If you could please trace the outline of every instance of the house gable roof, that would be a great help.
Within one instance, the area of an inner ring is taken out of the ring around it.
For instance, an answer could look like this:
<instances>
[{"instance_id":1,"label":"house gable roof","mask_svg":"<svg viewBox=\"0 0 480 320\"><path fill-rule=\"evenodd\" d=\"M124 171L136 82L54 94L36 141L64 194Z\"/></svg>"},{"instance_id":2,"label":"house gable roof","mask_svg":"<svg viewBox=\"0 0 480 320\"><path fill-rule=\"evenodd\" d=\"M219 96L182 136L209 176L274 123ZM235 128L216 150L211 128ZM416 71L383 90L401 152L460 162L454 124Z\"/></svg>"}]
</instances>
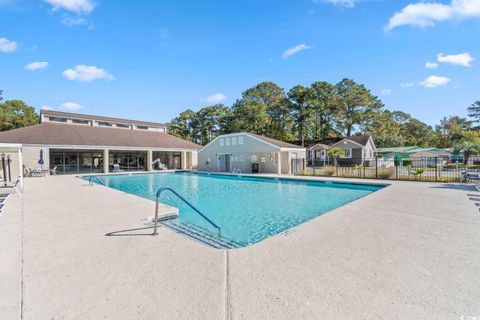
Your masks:
<instances>
[{"instance_id":1,"label":"house gable roof","mask_svg":"<svg viewBox=\"0 0 480 320\"><path fill-rule=\"evenodd\" d=\"M14 143L40 145L67 145L84 146L117 147L160 148L171 148L197 150L201 148L199 145L165 133L156 131L123 129L119 128L64 124L46 122L40 124L27 127L0 132L0 143Z\"/></svg>"},{"instance_id":2,"label":"house gable roof","mask_svg":"<svg viewBox=\"0 0 480 320\"><path fill-rule=\"evenodd\" d=\"M281 148L285 148L302 149L303 147L290 143L275 139L255 134L250 133L246 133L248 134L264 141L274 145Z\"/></svg>"},{"instance_id":3,"label":"house gable roof","mask_svg":"<svg viewBox=\"0 0 480 320\"><path fill-rule=\"evenodd\" d=\"M223 138L231 137L233 136L244 135L249 136L254 139L257 140L261 141L264 143L279 149L279 150L286 149L305 149L304 147L300 147L300 146L275 139L247 132L240 132L236 133L233 133L220 135L216 137L203 147L202 150L206 148L217 140Z\"/></svg>"},{"instance_id":4,"label":"house gable roof","mask_svg":"<svg viewBox=\"0 0 480 320\"><path fill-rule=\"evenodd\" d=\"M364 147L369 143L367 142L371 139L371 135L357 135L359 136L341 137L332 137L321 139L304 141L304 144L306 148L310 148L318 144L323 145L330 147L337 144L342 141L345 140L349 140ZM294 143L301 146L301 142L297 142Z\"/></svg>"}]
</instances>

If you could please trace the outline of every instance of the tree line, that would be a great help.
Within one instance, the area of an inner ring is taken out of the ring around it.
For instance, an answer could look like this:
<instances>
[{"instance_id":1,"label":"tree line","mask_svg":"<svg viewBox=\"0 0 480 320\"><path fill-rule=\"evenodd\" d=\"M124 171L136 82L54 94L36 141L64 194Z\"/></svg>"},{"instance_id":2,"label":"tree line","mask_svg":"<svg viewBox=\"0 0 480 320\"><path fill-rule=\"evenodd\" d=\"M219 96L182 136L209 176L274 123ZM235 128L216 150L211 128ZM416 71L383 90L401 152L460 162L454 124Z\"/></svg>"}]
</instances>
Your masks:
<instances>
[{"instance_id":1,"label":"tree line","mask_svg":"<svg viewBox=\"0 0 480 320\"><path fill-rule=\"evenodd\" d=\"M450 148L465 141L480 142L479 130L473 123L480 123L480 101L475 102L468 109L471 120L457 116L444 117L437 126L432 127L404 112L387 110L381 100L362 84L346 78L336 84L320 81L307 86L298 85L292 88L288 92L273 82L263 82L247 90L230 106L219 104L205 107L197 111L189 109L181 113L168 124L169 133L182 138L202 145L206 144L218 135L245 131L281 140L299 143L306 140L313 140L336 136L349 136L357 134L369 134L373 136L377 147L392 147L409 146Z\"/></svg>"},{"instance_id":2,"label":"tree line","mask_svg":"<svg viewBox=\"0 0 480 320\"><path fill-rule=\"evenodd\" d=\"M5 131L9 130L28 126L38 124L39 120L39 116L33 107L29 106L20 100L10 100L2 102L4 97L2 96L3 90L0 90L0 131Z\"/></svg>"},{"instance_id":3,"label":"tree line","mask_svg":"<svg viewBox=\"0 0 480 320\"><path fill-rule=\"evenodd\" d=\"M469 119L457 116L444 117L438 124L432 127L404 112L387 110L379 98L375 96L365 86L350 79L344 79L336 84L320 81L308 86L295 86L287 92L273 82L263 82L243 92L241 97L231 106L220 104L205 107L197 111L189 109L181 113L168 124L169 133L187 140L204 145L220 134L246 131L285 141L298 142L336 136L350 136L354 134L371 134L374 138L377 147L417 146L422 147L454 148L458 150L466 150L470 154L480 154L480 99L467 108ZM36 124L40 121L34 108L19 100L3 101L0 89L0 131L4 131Z\"/></svg>"}]
</instances>

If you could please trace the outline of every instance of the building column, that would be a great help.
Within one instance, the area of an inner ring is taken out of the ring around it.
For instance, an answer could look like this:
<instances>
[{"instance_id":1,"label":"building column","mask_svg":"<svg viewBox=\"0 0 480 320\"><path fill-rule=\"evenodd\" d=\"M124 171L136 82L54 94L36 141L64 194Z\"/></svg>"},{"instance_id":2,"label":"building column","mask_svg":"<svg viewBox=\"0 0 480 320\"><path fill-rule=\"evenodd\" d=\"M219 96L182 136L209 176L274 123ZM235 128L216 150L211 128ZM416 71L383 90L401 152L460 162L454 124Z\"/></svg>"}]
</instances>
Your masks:
<instances>
[{"instance_id":1,"label":"building column","mask_svg":"<svg viewBox=\"0 0 480 320\"><path fill-rule=\"evenodd\" d=\"M152 164L153 154L152 150L148 150L147 153L146 166L147 164L147 171L153 171L153 170Z\"/></svg>"},{"instance_id":2,"label":"building column","mask_svg":"<svg viewBox=\"0 0 480 320\"><path fill-rule=\"evenodd\" d=\"M283 153L279 152L276 154L278 155L277 168L277 174L280 175L282 174L282 154Z\"/></svg>"},{"instance_id":3,"label":"building column","mask_svg":"<svg viewBox=\"0 0 480 320\"><path fill-rule=\"evenodd\" d=\"M288 173L289 175L292 174L292 161L291 152L289 151L287 152L288 156L287 158L288 160Z\"/></svg>"},{"instance_id":4,"label":"building column","mask_svg":"<svg viewBox=\"0 0 480 320\"><path fill-rule=\"evenodd\" d=\"M108 149L104 149L103 152L103 173L109 173L109 151Z\"/></svg>"},{"instance_id":5,"label":"building column","mask_svg":"<svg viewBox=\"0 0 480 320\"><path fill-rule=\"evenodd\" d=\"M186 170L187 168L187 158L186 160L187 153L186 151L182 151L181 154L181 168L182 170Z\"/></svg>"}]
</instances>

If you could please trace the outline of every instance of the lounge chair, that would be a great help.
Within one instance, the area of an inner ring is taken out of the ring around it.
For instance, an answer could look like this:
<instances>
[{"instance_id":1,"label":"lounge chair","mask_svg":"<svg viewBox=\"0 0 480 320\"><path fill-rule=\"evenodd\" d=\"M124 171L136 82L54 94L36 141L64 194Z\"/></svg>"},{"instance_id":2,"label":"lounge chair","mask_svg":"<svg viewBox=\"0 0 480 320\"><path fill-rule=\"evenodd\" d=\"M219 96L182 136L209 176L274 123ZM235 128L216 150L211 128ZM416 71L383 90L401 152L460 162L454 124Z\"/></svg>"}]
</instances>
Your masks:
<instances>
[{"instance_id":1,"label":"lounge chair","mask_svg":"<svg viewBox=\"0 0 480 320\"><path fill-rule=\"evenodd\" d=\"M13 188L13 189L17 194L19 196L21 195L21 191L19 187L20 177L20 175L15 182L3 181L0 182L1 189L2 188Z\"/></svg>"},{"instance_id":2,"label":"lounge chair","mask_svg":"<svg viewBox=\"0 0 480 320\"><path fill-rule=\"evenodd\" d=\"M113 172L120 172L120 165L118 164L114 164L113 167Z\"/></svg>"},{"instance_id":3,"label":"lounge chair","mask_svg":"<svg viewBox=\"0 0 480 320\"><path fill-rule=\"evenodd\" d=\"M475 189L480 192L480 173L477 171L461 171L461 173L462 177L461 182L469 183L476 182Z\"/></svg>"},{"instance_id":4,"label":"lounge chair","mask_svg":"<svg viewBox=\"0 0 480 320\"><path fill-rule=\"evenodd\" d=\"M57 175L56 170L57 170L57 166L54 166L54 168L49 170L49 174L52 175Z\"/></svg>"},{"instance_id":5,"label":"lounge chair","mask_svg":"<svg viewBox=\"0 0 480 320\"><path fill-rule=\"evenodd\" d=\"M160 159L157 159L152 162L152 169L154 169L156 164L158 166L158 170L167 170L167 166L163 164L162 164Z\"/></svg>"},{"instance_id":6,"label":"lounge chair","mask_svg":"<svg viewBox=\"0 0 480 320\"><path fill-rule=\"evenodd\" d=\"M461 173L462 177L461 181L464 182L468 183L473 182L479 182L480 180L480 173L476 171L462 171Z\"/></svg>"}]
</instances>

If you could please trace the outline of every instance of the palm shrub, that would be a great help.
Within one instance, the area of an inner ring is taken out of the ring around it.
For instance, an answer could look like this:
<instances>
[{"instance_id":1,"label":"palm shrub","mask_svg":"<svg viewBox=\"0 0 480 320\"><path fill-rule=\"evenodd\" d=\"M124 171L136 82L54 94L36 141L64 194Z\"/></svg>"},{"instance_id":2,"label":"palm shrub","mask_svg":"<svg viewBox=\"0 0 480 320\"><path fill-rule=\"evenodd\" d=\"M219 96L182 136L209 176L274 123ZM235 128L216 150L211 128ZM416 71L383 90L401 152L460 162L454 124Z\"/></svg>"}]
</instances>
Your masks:
<instances>
[{"instance_id":1,"label":"palm shrub","mask_svg":"<svg viewBox=\"0 0 480 320\"><path fill-rule=\"evenodd\" d=\"M457 154L463 153L463 158L464 164L468 164L468 159L469 161L470 156L479 154L480 152L480 143L476 142L468 141L464 141L454 146L454 153Z\"/></svg>"},{"instance_id":2,"label":"palm shrub","mask_svg":"<svg viewBox=\"0 0 480 320\"><path fill-rule=\"evenodd\" d=\"M338 157L346 156L344 155L346 154L344 150L338 147L333 147L328 150L327 153L330 157L334 159L334 164L335 168L337 165L337 161Z\"/></svg>"}]
</instances>

